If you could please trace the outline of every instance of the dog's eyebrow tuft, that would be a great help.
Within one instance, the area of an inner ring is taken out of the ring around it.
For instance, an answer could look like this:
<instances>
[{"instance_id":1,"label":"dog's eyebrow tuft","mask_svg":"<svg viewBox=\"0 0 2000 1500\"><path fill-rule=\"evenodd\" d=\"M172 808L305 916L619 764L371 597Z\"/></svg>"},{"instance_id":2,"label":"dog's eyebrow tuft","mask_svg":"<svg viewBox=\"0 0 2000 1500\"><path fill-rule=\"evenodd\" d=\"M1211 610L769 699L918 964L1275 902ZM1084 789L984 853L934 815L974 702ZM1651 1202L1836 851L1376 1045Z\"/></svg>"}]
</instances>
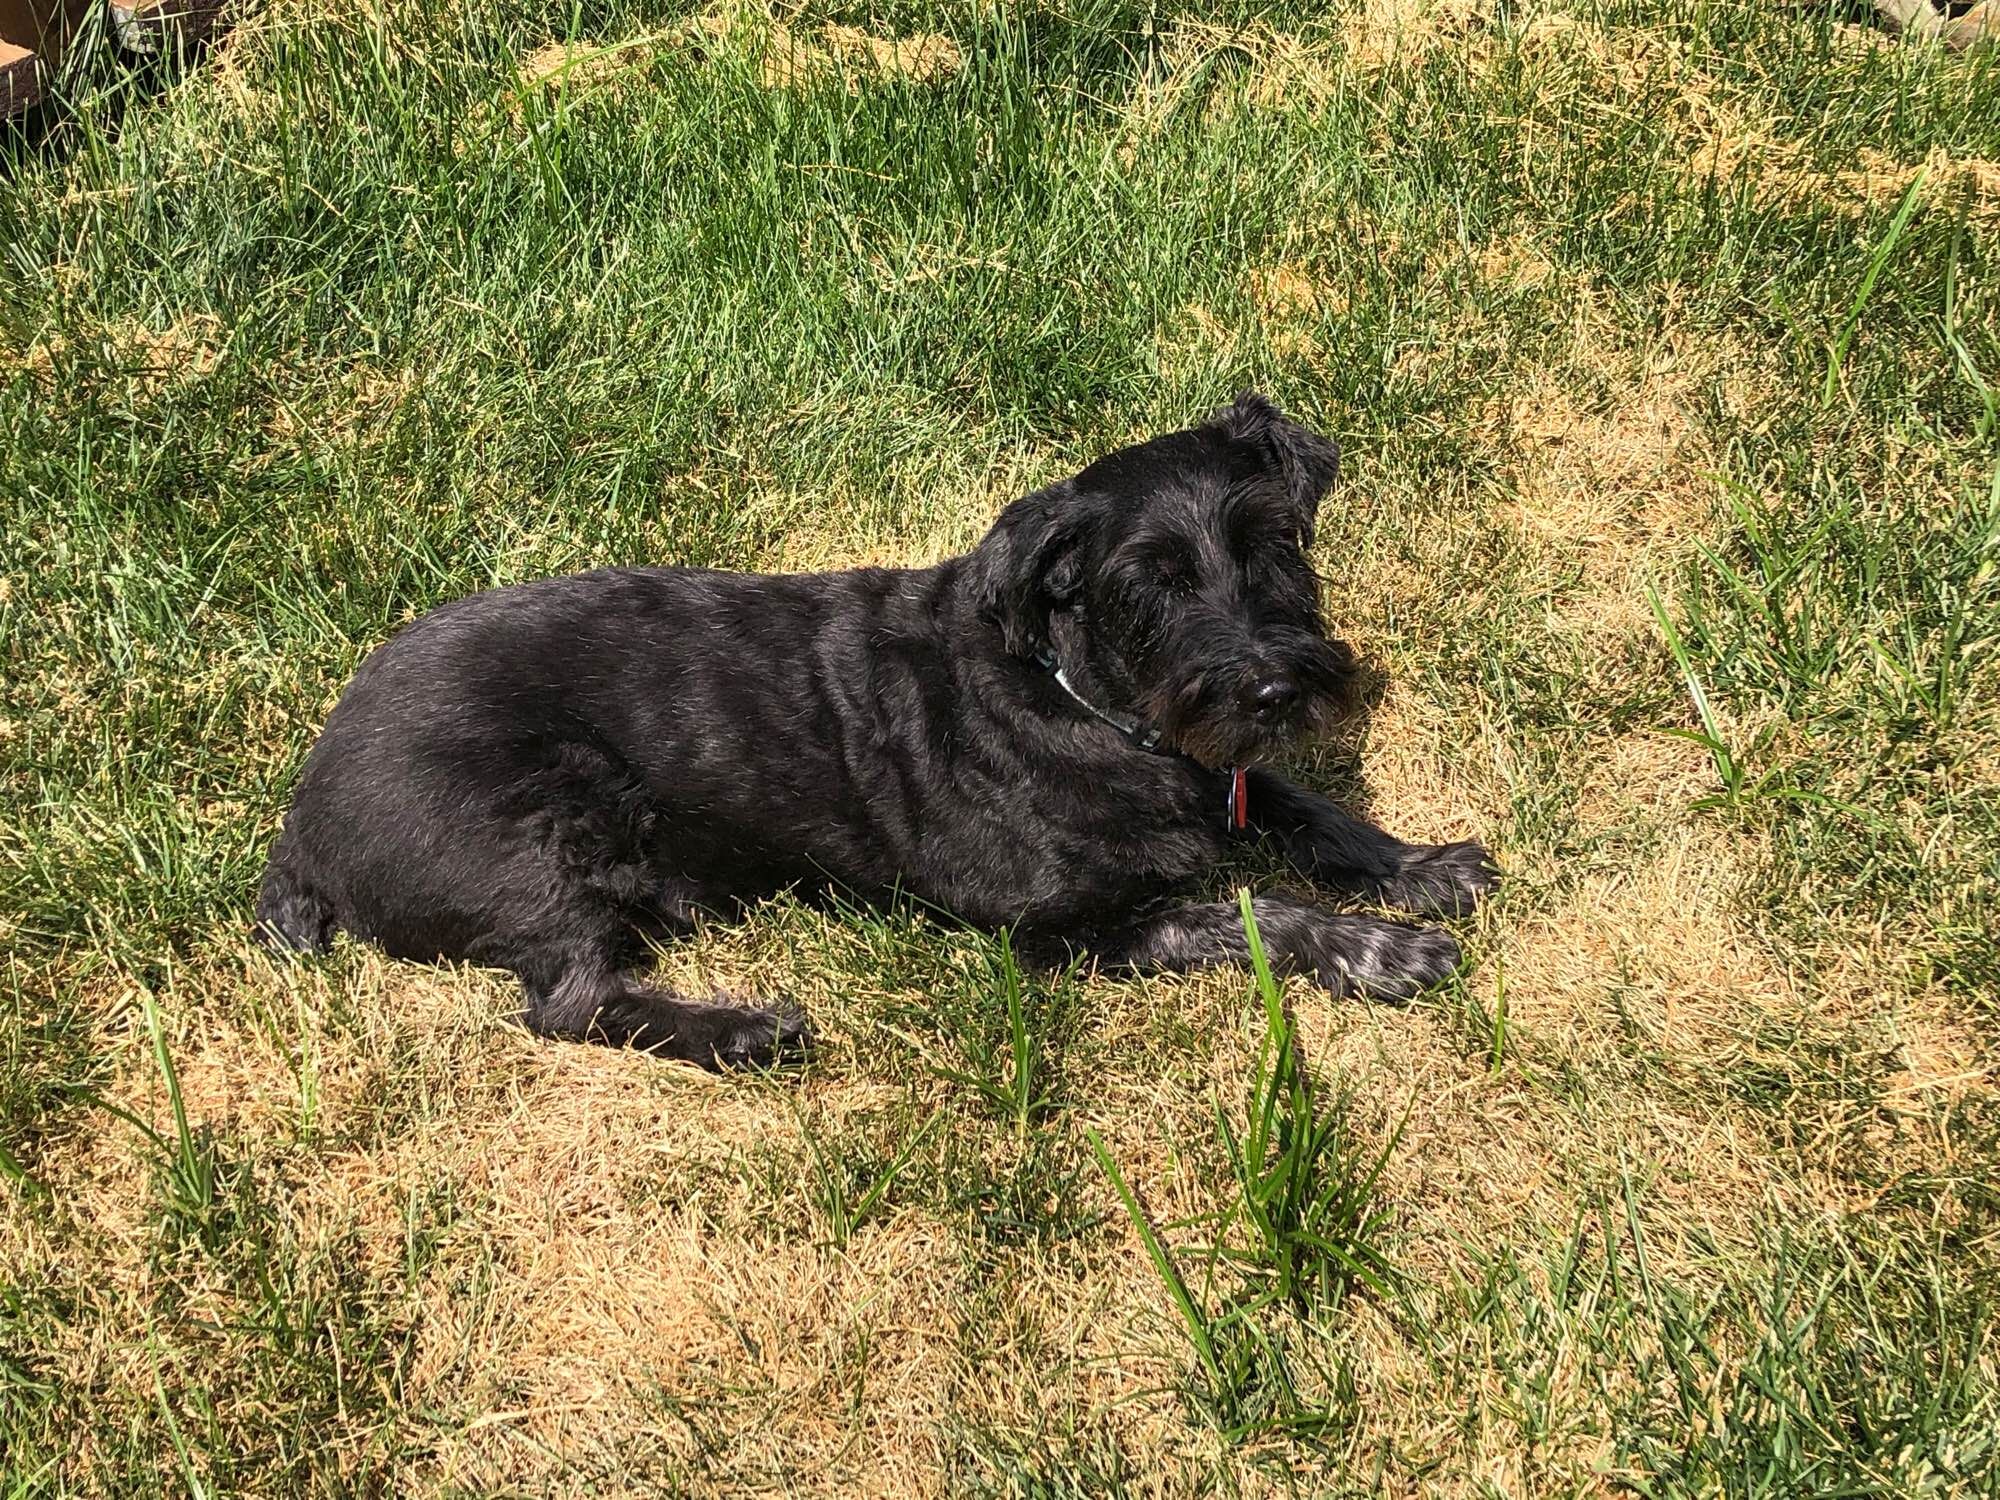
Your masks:
<instances>
[{"instance_id":1,"label":"dog's eyebrow tuft","mask_svg":"<svg viewBox=\"0 0 2000 1500\"><path fill-rule=\"evenodd\" d=\"M1295 533L1299 530L1299 516L1287 492L1275 476L1264 476L1257 479L1242 481L1232 486L1222 502L1220 518L1223 532L1233 548L1274 532Z\"/></svg>"}]
</instances>

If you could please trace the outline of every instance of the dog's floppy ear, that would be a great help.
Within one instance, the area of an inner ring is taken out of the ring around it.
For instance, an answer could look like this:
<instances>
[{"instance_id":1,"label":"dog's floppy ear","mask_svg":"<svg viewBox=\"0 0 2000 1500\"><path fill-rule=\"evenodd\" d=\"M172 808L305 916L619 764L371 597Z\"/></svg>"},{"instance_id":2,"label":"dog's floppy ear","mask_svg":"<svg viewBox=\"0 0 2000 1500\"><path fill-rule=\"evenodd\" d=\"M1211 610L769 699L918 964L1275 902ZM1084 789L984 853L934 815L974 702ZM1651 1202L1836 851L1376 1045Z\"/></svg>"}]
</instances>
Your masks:
<instances>
[{"instance_id":1,"label":"dog's floppy ear","mask_svg":"<svg viewBox=\"0 0 2000 1500\"><path fill-rule=\"evenodd\" d=\"M1339 446L1333 439L1311 431L1286 417L1266 396L1247 390L1229 407L1218 413L1214 422L1238 440L1253 443L1265 449L1283 473L1289 494L1301 517L1303 541L1311 543L1318 506L1339 475Z\"/></svg>"},{"instance_id":2,"label":"dog's floppy ear","mask_svg":"<svg viewBox=\"0 0 2000 1500\"><path fill-rule=\"evenodd\" d=\"M1080 545L1096 522L1096 509L1079 495L1073 482L1065 480L1014 502L1003 511L988 534L968 559L968 575L981 616L999 624L1007 651L1016 655L1030 656L1047 645L1050 610L1075 598L1083 584Z\"/></svg>"}]
</instances>

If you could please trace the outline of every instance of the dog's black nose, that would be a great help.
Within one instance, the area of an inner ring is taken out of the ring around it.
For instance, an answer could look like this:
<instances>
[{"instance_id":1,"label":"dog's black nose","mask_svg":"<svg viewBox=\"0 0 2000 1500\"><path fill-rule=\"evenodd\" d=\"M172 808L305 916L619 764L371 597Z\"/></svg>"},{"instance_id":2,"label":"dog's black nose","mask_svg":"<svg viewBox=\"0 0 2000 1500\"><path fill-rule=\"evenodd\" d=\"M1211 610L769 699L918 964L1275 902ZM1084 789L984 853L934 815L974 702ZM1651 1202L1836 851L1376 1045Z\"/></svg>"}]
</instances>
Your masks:
<instances>
[{"instance_id":1,"label":"dog's black nose","mask_svg":"<svg viewBox=\"0 0 2000 1500\"><path fill-rule=\"evenodd\" d=\"M1245 706L1255 719L1267 723L1281 720L1293 710L1299 698L1299 688L1294 680L1284 675L1273 675L1252 681L1244 695Z\"/></svg>"}]
</instances>

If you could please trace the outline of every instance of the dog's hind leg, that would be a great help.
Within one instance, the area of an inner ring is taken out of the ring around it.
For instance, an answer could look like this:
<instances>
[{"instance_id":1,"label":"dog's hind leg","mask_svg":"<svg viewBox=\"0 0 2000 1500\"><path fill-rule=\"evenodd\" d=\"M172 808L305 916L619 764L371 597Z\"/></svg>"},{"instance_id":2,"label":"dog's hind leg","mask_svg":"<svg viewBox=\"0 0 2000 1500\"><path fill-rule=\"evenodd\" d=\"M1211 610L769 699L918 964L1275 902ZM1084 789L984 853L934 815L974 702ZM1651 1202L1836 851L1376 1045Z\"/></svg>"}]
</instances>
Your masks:
<instances>
[{"instance_id":1,"label":"dog's hind leg","mask_svg":"<svg viewBox=\"0 0 2000 1500\"><path fill-rule=\"evenodd\" d=\"M1453 972L1461 956L1456 942L1443 930L1407 926L1365 916L1335 913L1296 897L1274 894L1255 898L1251 906L1266 954L1276 972L1303 972L1334 993L1398 1000L1410 998ZM1113 933L1093 945L1104 963L1145 972L1185 972L1249 960L1249 947L1240 911L1236 903L1203 903L1172 909Z\"/></svg>"},{"instance_id":2,"label":"dog's hind leg","mask_svg":"<svg viewBox=\"0 0 2000 1500\"><path fill-rule=\"evenodd\" d=\"M1499 875L1484 847L1471 841L1425 846L1407 843L1341 810L1327 798L1301 789L1273 773L1260 770L1249 773L1248 819L1259 831L1277 839L1294 868L1323 886L1361 895L1385 906L1431 915L1452 916L1467 915L1496 884Z\"/></svg>"},{"instance_id":3,"label":"dog's hind leg","mask_svg":"<svg viewBox=\"0 0 2000 1500\"><path fill-rule=\"evenodd\" d=\"M641 935L690 931L699 905L698 888L663 873L653 857L666 835L643 781L603 748L571 742L547 753L519 784L528 816L500 817L462 837L460 874L449 883L450 899L475 907L481 934L463 956L512 969L523 983L525 1024L542 1036L628 1047L713 1068L777 1065L804 1052L809 1037L803 1018L785 1011L700 1002L640 982L626 971L643 950Z\"/></svg>"},{"instance_id":4,"label":"dog's hind leg","mask_svg":"<svg viewBox=\"0 0 2000 1500\"><path fill-rule=\"evenodd\" d=\"M773 1066L802 1059L810 1043L809 1031L802 1016L779 1009L757 1009L695 1001L641 983L613 967L600 955L555 952L521 964L520 971L526 1003L523 1019L532 1031L554 1038L597 1042L685 1060L711 1069Z\"/></svg>"},{"instance_id":5,"label":"dog's hind leg","mask_svg":"<svg viewBox=\"0 0 2000 1500\"><path fill-rule=\"evenodd\" d=\"M283 858L281 850L268 867L261 886L256 907L255 936L273 951L322 952L329 947L334 924L331 910L308 885L293 873Z\"/></svg>"}]
</instances>

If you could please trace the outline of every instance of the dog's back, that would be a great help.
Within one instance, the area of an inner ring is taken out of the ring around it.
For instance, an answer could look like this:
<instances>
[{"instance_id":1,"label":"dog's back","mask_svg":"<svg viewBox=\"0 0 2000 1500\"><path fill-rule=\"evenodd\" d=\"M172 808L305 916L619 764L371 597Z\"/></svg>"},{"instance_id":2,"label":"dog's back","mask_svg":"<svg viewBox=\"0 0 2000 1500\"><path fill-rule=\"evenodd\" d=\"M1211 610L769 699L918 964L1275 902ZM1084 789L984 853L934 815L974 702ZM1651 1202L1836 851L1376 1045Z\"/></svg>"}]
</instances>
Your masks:
<instances>
[{"instance_id":1,"label":"dog's back","mask_svg":"<svg viewBox=\"0 0 2000 1500\"><path fill-rule=\"evenodd\" d=\"M416 621L365 661L308 758L266 879L258 915L277 938L297 948L320 947L338 926L411 956L485 956L511 913L493 911L495 886L512 877L511 907L535 902L541 854L576 864L606 901L638 908L659 897L664 873L668 907L719 905L815 878L888 887L897 876L882 855L902 842L878 824L897 804L858 782L881 772L855 749L888 749L904 698L949 670L921 622L932 573L873 570L814 576L764 576L670 569L610 569L489 591L448 605Z\"/></svg>"}]
</instances>

